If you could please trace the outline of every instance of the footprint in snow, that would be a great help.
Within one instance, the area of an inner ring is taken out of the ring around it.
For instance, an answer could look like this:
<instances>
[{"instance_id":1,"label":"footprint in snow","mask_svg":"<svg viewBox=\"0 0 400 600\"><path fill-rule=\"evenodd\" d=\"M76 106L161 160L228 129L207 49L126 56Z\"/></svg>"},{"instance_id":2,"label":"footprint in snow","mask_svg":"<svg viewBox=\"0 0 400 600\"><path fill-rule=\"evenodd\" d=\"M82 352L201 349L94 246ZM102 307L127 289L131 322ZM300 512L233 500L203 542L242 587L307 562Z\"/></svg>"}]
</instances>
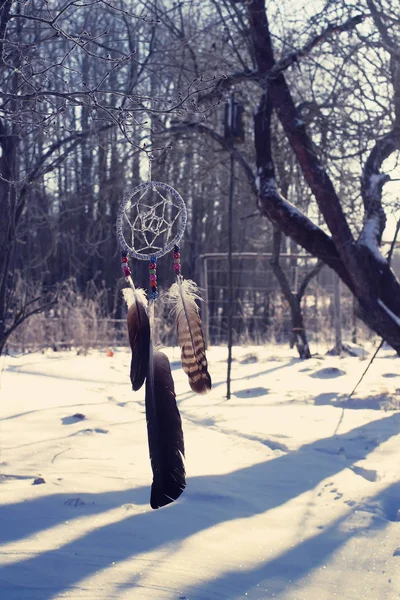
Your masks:
<instances>
[{"instance_id":1,"label":"footprint in snow","mask_svg":"<svg viewBox=\"0 0 400 600\"><path fill-rule=\"evenodd\" d=\"M86 502L79 497L72 497L65 501L63 504L67 506L78 507L84 506L89 504L91 505L95 505L95 502L89 503Z\"/></svg>"},{"instance_id":2,"label":"footprint in snow","mask_svg":"<svg viewBox=\"0 0 400 600\"><path fill-rule=\"evenodd\" d=\"M323 379L334 378L345 375L347 373L346 372L338 368L334 367L327 367L321 369L310 375L310 377Z\"/></svg>"},{"instance_id":3,"label":"footprint in snow","mask_svg":"<svg viewBox=\"0 0 400 600\"><path fill-rule=\"evenodd\" d=\"M235 392L234 393L233 395L238 398L251 398L263 396L268 394L269 390L267 388L261 387L256 387L254 388L246 389Z\"/></svg>"},{"instance_id":4,"label":"footprint in snow","mask_svg":"<svg viewBox=\"0 0 400 600\"><path fill-rule=\"evenodd\" d=\"M316 496L321 497L324 493L326 491L337 494L335 498L335 500L340 498L344 495L339 492L338 491L336 487L331 487L335 485L333 481L326 483ZM333 488L331 489L326 489L328 488Z\"/></svg>"},{"instance_id":5,"label":"footprint in snow","mask_svg":"<svg viewBox=\"0 0 400 600\"><path fill-rule=\"evenodd\" d=\"M38 477L37 479L36 477L32 483L32 485L39 485L44 484L46 483L43 477Z\"/></svg>"},{"instance_id":6,"label":"footprint in snow","mask_svg":"<svg viewBox=\"0 0 400 600\"><path fill-rule=\"evenodd\" d=\"M347 505L350 507L352 507L356 506L357 502L353 500L346 500L345 503Z\"/></svg>"},{"instance_id":7,"label":"footprint in snow","mask_svg":"<svg viewBox=\"0 0 400 600\"><path fill-rule=\"evenodd\" d=\"M73 433L68 437L70 437L78 435L84 435L96 433L106 434L110 431L105 429L99 428L86 428L88 429L83 429Z\"/></svg>"},{"instance_id":8,"label":"footprint in snow","mask_svg":"<svg viewBox=\"0 0 400 600\"><path fill-rule=\"evenodd\" d=\"M258 358L256 355L252 354L248 354L239 361L240 364L253 364L258 362Z\"/></svg>"},{"instance_id":9,"label":"footprint in snow","mask_svg":"<svg viewBox=\"0 0 400 600\"><path fill-rule=\"evenodd\" d=\"M69 416L61 418L62 424L67 425L73 424L86 419L85 415L81 413L74 413L76 414Z\"/></svg>"},{"instance_id":10,"label":"footprint in snow","mask_svg":"<svg viewBox=\"0 0 400 600\"><path fill-rule=\"evenodd\" d=\"M339 492L338 492L336 488L332 488L329 493L336 494L335 498L334 496L334 500L337 500L342 498L343 496L343 494Z\"/></svg>"},{"instance_id":11,"label":"footprint in snow","mask_svg":"<svg viewBox=\"0 0 400 600\"><path fill-rule=\"evenodd\" d=\"M84 430L83 430L79 433L98 433L105 434L109 433L109 430L104 429L100 428L92 428L94 429L89 428Z\"/></svg>"}]
</instances>

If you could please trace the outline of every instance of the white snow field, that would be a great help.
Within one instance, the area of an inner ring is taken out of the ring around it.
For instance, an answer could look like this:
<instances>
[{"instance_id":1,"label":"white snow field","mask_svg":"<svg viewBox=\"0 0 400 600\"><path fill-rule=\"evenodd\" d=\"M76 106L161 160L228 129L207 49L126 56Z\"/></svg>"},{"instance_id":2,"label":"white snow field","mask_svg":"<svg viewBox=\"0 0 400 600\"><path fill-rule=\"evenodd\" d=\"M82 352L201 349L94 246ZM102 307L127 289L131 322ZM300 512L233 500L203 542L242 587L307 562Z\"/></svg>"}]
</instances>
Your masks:
<instances>
[{"instance_id":1,"label":"white snow field","mask_svg":"<svg viewBox=\"0 0 400 600\"><path fill-rule=\"evenodd\" d=\"M100 599L197 600L244 599L317 600L391 600L400 597L400 360L389 347L381 350L353 398L347 397L368 363L365 357L314 356L310 361L300 361L293 350L271 346L234 348L232 399L226 401L226 349L211 348L208 354L214 390L207 396L194 396L181 369L178 349L168 349L184 428L186 448L187 488L178 501L154 512L148 505L151 479L144 408L144 389L134 394L129 387L129 350L116 350L113 358L97 350L84 357L70 351L2 358L0 437L0 600ZM32 484L40 476L45 483ZM79 412L86 418L72 417Z\"/></svg>"}]
</instances>

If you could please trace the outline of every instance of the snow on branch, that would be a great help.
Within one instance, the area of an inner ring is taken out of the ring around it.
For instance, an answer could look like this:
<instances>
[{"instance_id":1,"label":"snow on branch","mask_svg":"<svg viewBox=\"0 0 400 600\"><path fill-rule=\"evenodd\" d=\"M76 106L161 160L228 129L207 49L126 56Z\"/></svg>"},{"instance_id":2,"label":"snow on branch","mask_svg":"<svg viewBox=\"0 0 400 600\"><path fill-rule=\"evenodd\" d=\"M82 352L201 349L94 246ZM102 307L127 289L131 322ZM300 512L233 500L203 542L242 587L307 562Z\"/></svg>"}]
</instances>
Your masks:
<instances>
[{"instance_id":1,"label":"snow on branch","mask_svg":"<svg viewBox=\"0 0 400 600\"><path fill-rule=\"evenodd\" d=\"M400 328L400 318L396 315L379 299L378 298L378 303L381 307L386 313L386 314L390 316L390 318L394 321L396 325Z\"/></svg>"},{"instance_id":2,"label":"snow on branch","mask_svg":"<svg viewBox=\"0 0 400 600\"><path fill-rule=\"evenodd\" d=\"M390 176L380 172L381 165L391 154L400 148L400 128L395 128L377 140L366 161L363 171L361 181L361 188L364 205L366 212L368 213L380 206L383 187L386 182L390 180Z\"/></svg>"},{"instance_id":3,"label":"snow on branch","mask_svg":"<svg viewBox=\"0 0 400 600\"><path fill-rule=\"evenodd\" d=\"M365 222L361 233L358 242L358 244L362 245L368 248L377 260L386 264L386 260L381 254L379 248L379 242L381 235L381 220L382 218L380 213L374 211L370 216Z\"/></svg>"},{"instance_id":4,"label":"snow on branch","mask_svg":"<svg viewBox=\"0 0 400 600\"><path fill-rule=\"evenodd\" d=\"M397 127L377 140L366 161L361 178L361 191L366 217L364 226L359 241L370 248L376 256L377 249L381 241L382 236L386 223L386 218L384 210L382 206L382 194L384 185L390 180L390 176L380 171L383 162L394 152L400 149L400 129Z\"/></svg>"}]
</instances>

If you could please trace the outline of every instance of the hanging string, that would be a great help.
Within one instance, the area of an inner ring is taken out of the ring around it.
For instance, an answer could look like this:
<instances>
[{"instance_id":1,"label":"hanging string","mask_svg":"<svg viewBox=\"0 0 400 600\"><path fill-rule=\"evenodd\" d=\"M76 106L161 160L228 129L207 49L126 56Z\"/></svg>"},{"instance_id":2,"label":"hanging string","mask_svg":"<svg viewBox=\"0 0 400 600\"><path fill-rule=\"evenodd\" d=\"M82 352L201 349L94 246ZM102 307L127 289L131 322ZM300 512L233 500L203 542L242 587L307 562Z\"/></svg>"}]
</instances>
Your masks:
<instances>
[{"instance_id":1,"label":"hanging string","mask_svg":"<svg viewBox=\"0 0 400 600\"><path fill-rule=\"evenodd\" d=\"M152 178L152 162L153 158L151 154L148 154L148 182L150 182Z\"/></svg>"}]
</instances>

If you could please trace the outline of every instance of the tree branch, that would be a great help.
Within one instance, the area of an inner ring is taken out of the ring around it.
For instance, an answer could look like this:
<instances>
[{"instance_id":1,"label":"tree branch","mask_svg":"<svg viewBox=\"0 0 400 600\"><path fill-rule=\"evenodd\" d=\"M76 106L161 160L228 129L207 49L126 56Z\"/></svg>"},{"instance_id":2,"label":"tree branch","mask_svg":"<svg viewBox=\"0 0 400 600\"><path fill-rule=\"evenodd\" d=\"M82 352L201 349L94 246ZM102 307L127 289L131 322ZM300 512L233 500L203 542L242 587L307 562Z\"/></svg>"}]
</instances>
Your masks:
<instances>
[{"instance_id":1,"label":"tree branch","mask_svg":"<svg viewBox=\"0 0 400 600\"><path fill-rule=\"evenodd\" d=\"M175 135L179 133L185 133L191 130L193 130L207 135L216 141L228 152L232 154L237 161L242 166L252 190L256 197L258 194L258 190L254 173L246 159L237 148L233 147L231 143L225 140L223 136L220 135L211 128L200 123L194 122L185 122L181 124L175 124L164 130L163 134L171 134Z\"/></svg>"},{"instance_id":2,"label":"tree branch","mask_svg":"<svg viewBox=\"0 0 400 600\"><path fill-rule=\"evenodd\" d=\"M270 262L273 272L279 283L282 292L290 307L292 324L291 341L291 347L296 343L299 354L301 358L310 358L311 356L307 340L300 303L301 297L294 293L291 288L290 282L284 270L279 263L280 256L282 233L280 227L274 226L272 245L272 256Z\"/></svg>"},{"instance_id":3,"label":"tree branch","mask_svg":"<svg viewBox=\"0 0 400 600\"><path fill-rule=\"evenodd\" d=\"M393 130L377 140L366 161L361 178L361 191L365 212L365 223L359 239L359 243L371 244L378 250L386 223L386 216L382 204L382 195L383 187L390 179L390 175L379 172L382 164L393 152L400 149L400 127L395 127Z\"/></svg>"},{"instance_id":4,"label":"tree branch","mask_svg":"<svg viewBox=\"0 0 400 600\"><path fill-rule=\"evenodd\" d=\"M353 29L365 19L365 15L359 14L338 25L330 24L328 26L323 32L313 37L301 48L290 53L275 63L268 73L268 78L270 79L275 77L292 65L297 63L302 58L310 54L313 49L327 40L335 34L339 34L343 32L347 32Z\"/></svg>"},{"instance_id":5,"label":"tree branch","mask_svg":"<svg viewBox=\"0 0 400 600\"><path fill-rule=\"evenodd\" d=\"M319 34L314 36L302 47L291 52L283 57L269 68L267 73L256 70L246 70L228 75L220 79L212 92L206 96L200 98L201 101L213 97L221 98L224 92L228 91L237 83L252 81L260 82L262 78L274 79L281 73L294 64L297 64L301 58L308 56L314 48L326 41L335 34L351 31L365 19L365 15L359 14L338 25L329 24L326 29Z\"/></svg>"},{"instance_id":6,"label":"tree branch","mask_svg":"<svg viewBox=\"0 0 400 600\"><path fill-rule=\"evenodd\" d=\"M391 54L397 57L397 60L400 60L400 54L399 49L396 43L392 40L388 34L388 31L381 18L381 16L374 3L373 0L365 0L371 13L371 15L382 39L386 50Z\"/></svg>"},{"instance_id":7,"label":"tree branch","mask_svg":"<svg viewBox=\"0 0 400 600\"><path fill-rule=\"evenodd\" d=\"M35 314L39 314L57 303L57 296L51 300L43 305L40 306L25 313L25 307L22 312L19 313L15 318L13 323L11 327L5 331L4 336L4 341L6 341L15 329L17 329L22 323Z\"/></svg>"},{"instance_id":8,"label":"tree branch","mask_svg":"<svg viewBox=\"0 0 400 600\"><path fill-rule=\"evenodd\" d=\"M318 260L317 264L306 274L302 281L300 285L297 293L297 297L299 302L301 301L304 294L308 285L313 278L320 272L324 265L324 261Z\"/></svg>"},{"instance_id":9,"label":"tree branch","mask_svg":"<svg viewBox=\"0 0 400 600\"><path fill-rule=\"evenodd\" d=\"M4 56L3 55L3 46L5 39L5 35L8 22L10 18L10 12L13 0L3 0L0 5L0 57Z\"/></svg>"},{"instance_id":10,"label":"tree branch","mask_svg":"<svg viewBox=\"0 0 400 600\"><path fill-rule=\"evenodd\" d=\"M297 243L313 255L322 260L336 271L350 289L355 289L333 240L329 236L282 196L278 190L276 184L274 163L272 153L271 128L271 118L273 107L268 95L264 93L254 117L254 124L258 190L258 205L262 214L281 229L285 235L289 236Z\"/></svg>"},{"instance_id":11,"label":"tree branch","mask_svg":"<svg viewBox=\"0 0 400 600\"><path fill-rule=\"evenodd\" d=\"M338 251L344 262L351 260L346 250L354 241L351 231L344 215L339 198L327 173L314 151L313 145L307 133L304 122L299 120L294 102L282 72L272 79L268 79L268 74L275 65L268 21L263 0L254 0L247 5L250 27L259 71L265 78L265 88L283 126L289 141L295 153L304 175L316 199L337 247Z\"/></svg>"}]
</instances>

